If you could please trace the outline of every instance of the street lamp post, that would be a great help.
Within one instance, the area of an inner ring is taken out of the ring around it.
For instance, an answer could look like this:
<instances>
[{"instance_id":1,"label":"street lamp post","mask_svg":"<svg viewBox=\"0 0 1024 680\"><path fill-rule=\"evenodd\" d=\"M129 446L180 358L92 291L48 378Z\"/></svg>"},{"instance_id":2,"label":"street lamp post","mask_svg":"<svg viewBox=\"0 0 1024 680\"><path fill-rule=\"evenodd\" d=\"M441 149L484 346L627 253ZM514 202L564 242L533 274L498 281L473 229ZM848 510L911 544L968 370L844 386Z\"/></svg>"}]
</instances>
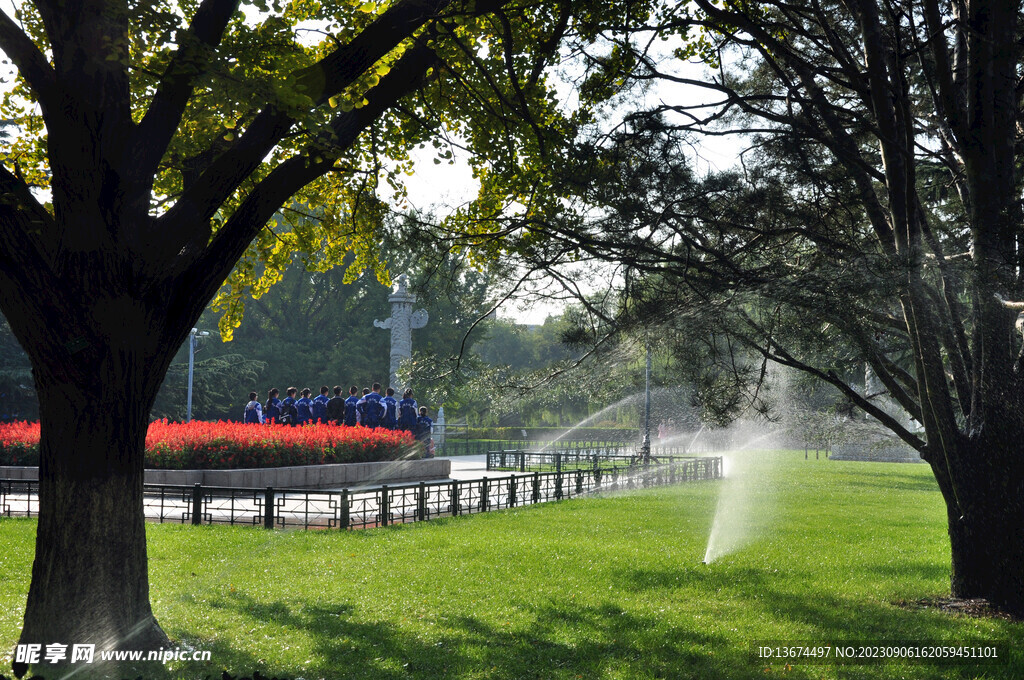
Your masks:
<instances>
[{"instance_id":1,"label":"street lamp post","mask_svg":"<svg viewBox=\"0 0 1024 680\"><path fill-rule=\"evenodd\" d=\"M200 331L196 328L191 328L189 338L189 361L187 391L187 417L186 422L191 422L192 416L192 399L193 387L194 359L197 337L205 337L211 334L206 331Z\"/></svg>"},{"instance_id":2,"label":"street lamp post","mask_svg":"<svg viewBox=\"0 0 1024 680\"><path fill-rule=\"evenodd\" d=\"M651 395L650 385L651 363L651 352L649 336L645 334L646 358L645 385L645 408L644 431L641 448L644 463L649 463L651 450L650 429Z\"/></svg>"}]
</instances>

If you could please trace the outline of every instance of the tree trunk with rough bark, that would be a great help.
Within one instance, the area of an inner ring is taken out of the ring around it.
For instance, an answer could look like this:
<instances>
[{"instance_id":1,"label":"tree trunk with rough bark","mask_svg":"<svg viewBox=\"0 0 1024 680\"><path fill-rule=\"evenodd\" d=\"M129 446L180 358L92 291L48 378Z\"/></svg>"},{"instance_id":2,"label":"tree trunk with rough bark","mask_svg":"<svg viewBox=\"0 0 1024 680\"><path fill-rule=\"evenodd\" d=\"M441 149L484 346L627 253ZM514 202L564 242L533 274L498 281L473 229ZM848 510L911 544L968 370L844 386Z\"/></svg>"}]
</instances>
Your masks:
<instances>
[{"instance_id":1,"label":"tree trunk with rough bark","mask_svg":"<svg viewBox=\"0 0 1024 680\"><path fill-rule=\"evenodd\" d=\"M34 369L41 410L40 476L40 507L35 559L20 644L67 644L69 652L74 644L94 644L98 650L153 650L170 645L150 607L145 523L143 509L144 448L150 410L160 381L154 379L174 354L165 350L162 357L141 354L137 345L152 345L143 327L111 341L111 352L82 350L80 366L43 365L47 356L36 352ZM125 319L133 316L125 309Z\"/></svg>"},{"instance_id":2,"label":"tree trunk with rough bark","mask_svg":"<svg viewBox=\"0 0 1024 680\"><path fill-rule=\"evenodd\" d=\"M1024 476L1017 447L1005 428L999 428L999 437L981 437L964 445L963 459L953 476L960 479L955 489L944 488L951 550L951 595L958 598L984 598L1017 616L1024 616L1024 541L1019 540L1024 533Z\"/></svg>"}]
</instances>

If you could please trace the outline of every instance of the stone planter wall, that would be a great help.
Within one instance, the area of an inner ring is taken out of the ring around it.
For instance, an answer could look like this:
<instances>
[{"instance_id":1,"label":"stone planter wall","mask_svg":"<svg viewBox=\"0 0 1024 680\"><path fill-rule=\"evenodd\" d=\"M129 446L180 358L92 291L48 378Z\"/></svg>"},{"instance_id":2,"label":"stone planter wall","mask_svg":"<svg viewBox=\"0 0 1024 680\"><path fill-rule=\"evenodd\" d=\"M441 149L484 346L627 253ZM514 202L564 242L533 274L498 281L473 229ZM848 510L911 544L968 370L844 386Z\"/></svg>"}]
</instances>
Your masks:
<instances>
[{"instance_id":1,"label":"stone planter wall","mask_svg":"<svg viewBox=\"0 0 1024 680\"><path fill-rule=\"evenodd\" d=\"M191 486L198 483L206 487L260 488L273 487L277 489L300 488L343 488L371 484L399 482L426 481L449 478L451 468L451 460L436 459L374 462L227 470L145 470L145 484L183 485ZM0 479L27 480L38 480L38 467L0 466Z\"/></svg>"}]
</instances>

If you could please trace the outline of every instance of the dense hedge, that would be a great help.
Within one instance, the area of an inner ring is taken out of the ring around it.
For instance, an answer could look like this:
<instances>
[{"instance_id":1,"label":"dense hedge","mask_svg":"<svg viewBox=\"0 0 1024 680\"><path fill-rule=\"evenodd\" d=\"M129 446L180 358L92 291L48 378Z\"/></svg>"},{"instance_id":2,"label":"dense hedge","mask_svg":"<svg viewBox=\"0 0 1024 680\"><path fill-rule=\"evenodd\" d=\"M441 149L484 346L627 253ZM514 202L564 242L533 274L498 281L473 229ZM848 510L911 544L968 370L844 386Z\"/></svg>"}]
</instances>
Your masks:
<instances>
[{"instance_id":1,"label":"dense hedge","mask_svg":"<svg viewBox=\"0 0 1024 680\"><path fill-rule=\"evenodd\" d=\"M404 432L320 424L293 427L282 425L257 425L232 422L212 422L170 423L165 420L151 423L146 438L146 469L224 469L253 468L392 460L418 457L411 434ZM39 465L39 423L16 422L0 424L0 465Z\"/></svg>"}]
</instances>

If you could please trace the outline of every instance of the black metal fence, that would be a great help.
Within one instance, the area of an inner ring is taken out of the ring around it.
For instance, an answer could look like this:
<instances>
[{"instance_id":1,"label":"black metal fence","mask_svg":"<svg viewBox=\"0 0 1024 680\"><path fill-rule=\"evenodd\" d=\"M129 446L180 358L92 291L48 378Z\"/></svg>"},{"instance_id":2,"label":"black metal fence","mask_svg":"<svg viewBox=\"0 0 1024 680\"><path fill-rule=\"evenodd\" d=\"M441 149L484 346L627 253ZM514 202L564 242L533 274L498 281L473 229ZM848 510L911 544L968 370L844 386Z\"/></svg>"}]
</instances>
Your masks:
<instances>
[{"instance_id":1,"label":"black metal fence","mask_svg":"<svg viewBox=\"0 0 1024 680\"><path fill-rule=\"evenodd\" d=\"M720 478L722 473L721 458L668 458L647 465L637 462L630 466L602 466L477 479L390 485L336 491L297 489L245 489L222 487L144 484L144 511L148 520L156 522L261 526L267 528L335 529L359 529L485 512L571 498L603 490L637 489L686 481ZM38 481L0 480L0 516L38 517Z\"/></svg>"},{"instance_id":2,"label":"black metal fence","mask_svg":"<svg viewBox=\"0 0 1024 680\"><path fill-rule=\"evenodd\" d=\"M38 488L38 482L34 481L10 480L0 480L0 516L24 516L28 517L37 516L39 511Z\"/></svg>"},{"instance_id":3,"label":"black metal fence","mask_svg":"<svg viewBox=\"0 0 1024 680\"><path fill-rule=\"evenodd\" d=\"M641 464L652 465L666 465L684 461L704 459L684 456L688 451L683 447L651 447L648 461L644 461L644 452L637 446L608 447L602 445L596 446L538 451L514 450L489 451L487 455L486 464L487 470L528 472L535 471L557 471L576 469L591 469L602 468L607 472L613 469L629 469Z\"/></svg>"}]
</instances>

